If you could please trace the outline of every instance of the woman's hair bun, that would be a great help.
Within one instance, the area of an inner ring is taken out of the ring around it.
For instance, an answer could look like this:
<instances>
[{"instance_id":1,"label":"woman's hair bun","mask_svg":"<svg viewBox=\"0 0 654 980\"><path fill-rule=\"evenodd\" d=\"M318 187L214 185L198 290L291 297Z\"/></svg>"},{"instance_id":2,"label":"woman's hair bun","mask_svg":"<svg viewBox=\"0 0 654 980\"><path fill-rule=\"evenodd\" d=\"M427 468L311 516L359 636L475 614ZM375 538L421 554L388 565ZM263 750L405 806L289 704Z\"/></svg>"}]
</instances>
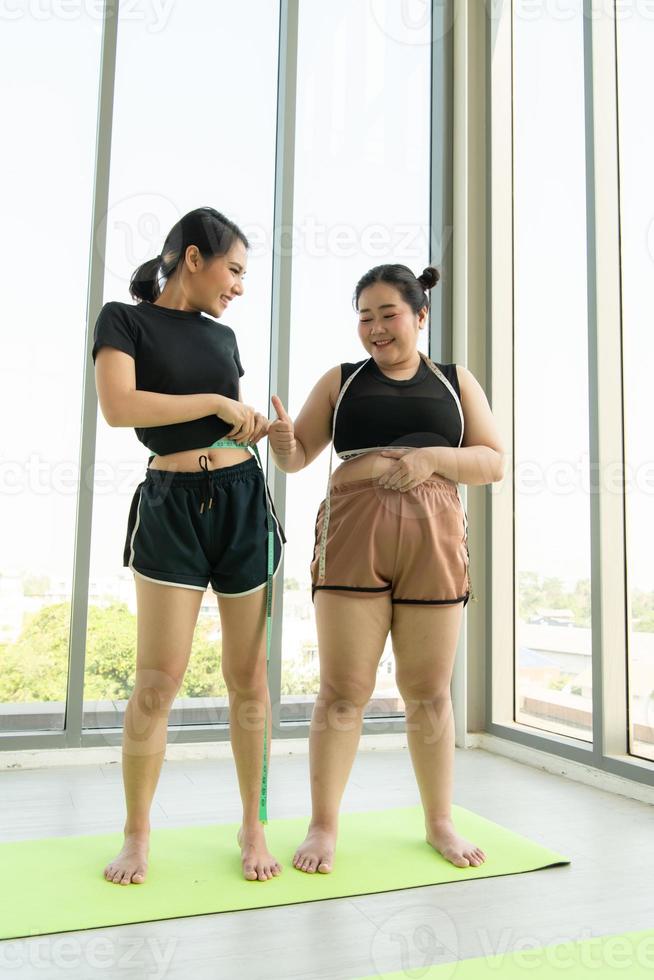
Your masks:
<instances>
[{"instance_id":1,"label":"woman's hair bun","mask_svg":"<svg viewBox=\"0 0 654 980\"><path fill-rule=\"evenodd\" d=\"M416 277L421 286L426 290L431 289L440 280L440 274L436 268L431 266L424 269L421 275Z\"/></svg>"}]
</instances>

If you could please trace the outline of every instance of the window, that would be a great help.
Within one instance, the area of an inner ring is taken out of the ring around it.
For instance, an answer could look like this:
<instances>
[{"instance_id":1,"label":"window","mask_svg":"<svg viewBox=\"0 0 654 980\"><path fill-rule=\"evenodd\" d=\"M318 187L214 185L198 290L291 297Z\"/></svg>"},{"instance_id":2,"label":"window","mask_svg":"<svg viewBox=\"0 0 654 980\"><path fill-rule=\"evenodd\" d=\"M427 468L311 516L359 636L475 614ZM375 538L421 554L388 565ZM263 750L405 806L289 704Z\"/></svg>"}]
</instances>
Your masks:
<instances>
[{"instance_id":1,"label":"window","mask_svg":"<svg viewBox=\"0 0 654 980\"><path fill-rule=\"evenodd\" d=\"M566 8L566 17L546 5L535 11L533 3L516 1L514 5L514 325L515 405L515 721L537 728L590 741L592 732L590 565L590 508L588 491L588 342L586 289L586 223L583 28L581 4Z\"/></svg>"},{"instance_id":2,"label":"window","mask_svg":"<svg viewBox=\"0 0 654 980\"><path fill-rule=\"evenodd\" d=\"M0 370L0 405L3 421L3 486L1 519L2 563L0 570L0 729L6 732L51 731L63 729L66 699L79 451L88 262L91 225L97 92L100 56L98 21L88 17L28 16L16 8L0 34L0 83L3 93L3 152L0 167L0 204L3 226L0 248L3 269L11 271L3 279L3 355Z\"/></svg>"},{"instance_id":3,"label":"window","mask_svg":"<svg viewBox=\"0 0 654 980\"><path fill-rule=\"evenodd\" d=\"M294 234L289 413L295 418L317 379L335 364L358 361L368 357L357 336L357 316L351 303L357 281L370 267L387 262L406 263L417 275L429 262L430 86L430 17L403 24L387 4L354 5L346 0L321 5L305 0L300 5L294 213ZM318 657L306 657L306 650L317 650L315 614L311 598L310 566L318 507L326 492L329 464L327 448L307 469L288 476L287 487L282 695L286 719L307 720L318 689ZM377 670L377 683L367 710L368 717L402 715L405 708L396 686L390 633ZM418 347L428 352L428 336L423 330ZM342 462L334 453L333 469Z\"/></svg>"},{"instance_id":4,"label":"window","mask_svg":"<svg viewBox=\"0 0 654 980\"><path fill-rule=\"evenodd\" d=\"M623 370L627 540L629 729L631 753L654 761L654 564L651 551L652 529L654 522L654 469L651 456L651 420L654 415L654 388L652 384L654 296L652 265L654 258L654 193L651 176L654 165L654 132L642 115L642 94L651 90L654 83L654 69L651 56L654 43L654 20L642 9L632 9L631 15L617 18L618 98L620 173L620 205L623 338Z\"/></svg>"}]
</instances>

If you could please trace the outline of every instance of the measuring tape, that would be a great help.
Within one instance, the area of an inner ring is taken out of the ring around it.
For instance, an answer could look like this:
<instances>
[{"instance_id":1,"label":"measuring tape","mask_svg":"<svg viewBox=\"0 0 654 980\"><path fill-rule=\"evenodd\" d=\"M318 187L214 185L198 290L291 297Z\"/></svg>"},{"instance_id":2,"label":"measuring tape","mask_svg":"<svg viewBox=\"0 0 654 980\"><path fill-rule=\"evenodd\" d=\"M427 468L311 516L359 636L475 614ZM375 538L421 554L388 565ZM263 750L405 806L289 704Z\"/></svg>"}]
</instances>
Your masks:
<instances>
[{"instance_id":1,"label":"measuring tape","mask_svg":"<svg viewBox=\"0 0 654 980\"><path fill-rule=\"evenodd\" d=\"M266 669L267 683L269 683L269 672L271 639L273 582L274 546L274 530L270 507L268 486L257 446L256 444L242 443L227 439L222 439L213 443L209 448L220 447L232 447L253 449L264 479L268 535L268 556L266 589L267 593L266 604L267 631L266 650ZM267 737L268 721L267 702L266 698L264 729L263 764L259 806L259 818L262 823L267 824Z\"/></svg>"}]
</instances>

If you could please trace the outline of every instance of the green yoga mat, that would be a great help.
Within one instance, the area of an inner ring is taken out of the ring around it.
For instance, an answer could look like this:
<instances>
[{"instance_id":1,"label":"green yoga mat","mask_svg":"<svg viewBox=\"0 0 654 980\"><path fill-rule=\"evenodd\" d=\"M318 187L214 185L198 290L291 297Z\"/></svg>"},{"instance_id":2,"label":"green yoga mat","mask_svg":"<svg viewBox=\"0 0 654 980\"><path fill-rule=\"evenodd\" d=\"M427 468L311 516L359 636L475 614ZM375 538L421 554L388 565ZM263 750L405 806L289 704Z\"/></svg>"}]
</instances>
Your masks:
<instances>
[{"instance_id":1,"label":"green yoga mat","mask_svg":"<svg viewBox=\"0 0 654 980\"><path fill-rule=\"evenodd\" d=\"M489 980L494 977L503 980L560 980L565 977L571 980L649 980L654 974L654 928L628 933L595 937L587 940L573 941L534 948L525 948L521 951L478 957L446 963L430 964L416 950L415 955L406 957L406 967L399 972L376 974L357 980L450 980Z\"/></svg>"},{"instance_id":2,"label":"green yoga mat","mask_svg":"<svg viewBox=\"0 0 654 980\"><path fill-rule=\"evenodd\" d=\"M151 835L148 875L144 883L123 886L104 880L103 869L122 847L122 833L25 840L0 844L0 940L201 914L267 907L359 895L524 872L571 862L565 857L454 804L451 815L458 832L482 848L488 857L480 867L456 868L425 841L424 818L421 806L341 814L333 872L326 874L301 872L292 865L293 854L305 836L309 818L272 819L265 829L268 847L283 867L282 874L265 881L247 880L242 876L240 852L236 838L238 823L155 829Z\"/></svg>"}]
</instances>

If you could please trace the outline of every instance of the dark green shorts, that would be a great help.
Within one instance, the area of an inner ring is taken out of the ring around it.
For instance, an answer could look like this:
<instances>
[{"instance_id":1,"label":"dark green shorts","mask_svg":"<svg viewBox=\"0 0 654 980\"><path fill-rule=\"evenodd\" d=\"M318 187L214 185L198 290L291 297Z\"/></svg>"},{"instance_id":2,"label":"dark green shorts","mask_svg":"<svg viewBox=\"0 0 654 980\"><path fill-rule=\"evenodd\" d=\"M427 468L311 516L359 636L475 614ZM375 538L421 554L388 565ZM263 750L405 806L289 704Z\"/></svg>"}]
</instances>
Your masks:
<instances>
[{"instance_id":1,"label":"dark green shorts","mask_svg":"<svg viewBox=\"0 0 654 980\"><path fill-rule=\"evenodd\" d=\"M251 458L236 465L198 472L177 472L148 469L145 480L137 487L131 503L122 565L142 577L159 583L205 591L209 584L216 595L237 597L263 589L267 585L268 545L267 500L269 504L274 548L274 574L279 570L286 538L276 515L264 475L256 458Z\"/></svg>"}]
</instances>

